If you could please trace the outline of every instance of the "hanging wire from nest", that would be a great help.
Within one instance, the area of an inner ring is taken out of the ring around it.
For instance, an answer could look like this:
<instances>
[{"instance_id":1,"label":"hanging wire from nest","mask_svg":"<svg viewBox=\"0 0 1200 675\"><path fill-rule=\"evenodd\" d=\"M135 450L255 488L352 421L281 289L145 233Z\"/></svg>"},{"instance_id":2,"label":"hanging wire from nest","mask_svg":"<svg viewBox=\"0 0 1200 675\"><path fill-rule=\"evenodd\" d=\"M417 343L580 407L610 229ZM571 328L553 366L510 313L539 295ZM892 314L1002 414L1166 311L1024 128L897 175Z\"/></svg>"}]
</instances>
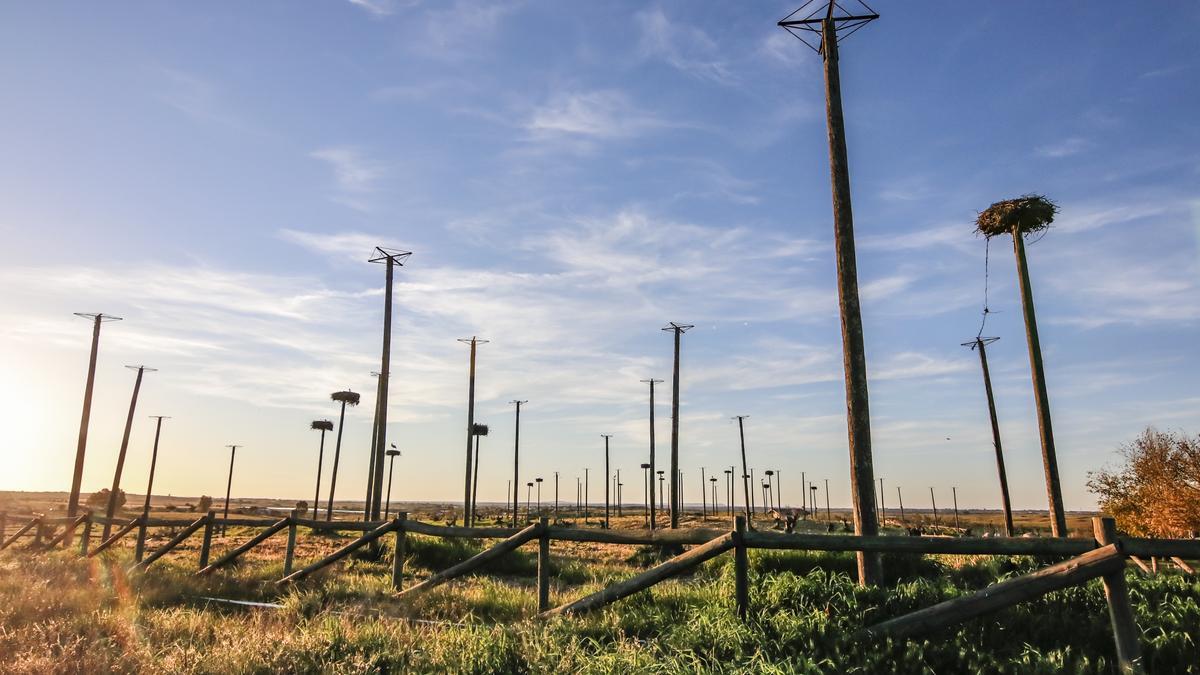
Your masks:
<instances>
[{"instance_id":1,"label":"hanging wire from nest","mask_svg":"<svg viewBox=\"0 0 1200 675\"><path fill-rule=\"evenodd\" d=\"M1016 198L996 202L977 215L975 233L985 237L985 277L984 304L981 323L977 337L982 335L990 311L988 300L990 250L990 239L995 236L1009 234L1026 236L1037 233L1044 237L1059 210L1057 204L1042 195L1027 194Z\"/></svg>"}]
</instances>

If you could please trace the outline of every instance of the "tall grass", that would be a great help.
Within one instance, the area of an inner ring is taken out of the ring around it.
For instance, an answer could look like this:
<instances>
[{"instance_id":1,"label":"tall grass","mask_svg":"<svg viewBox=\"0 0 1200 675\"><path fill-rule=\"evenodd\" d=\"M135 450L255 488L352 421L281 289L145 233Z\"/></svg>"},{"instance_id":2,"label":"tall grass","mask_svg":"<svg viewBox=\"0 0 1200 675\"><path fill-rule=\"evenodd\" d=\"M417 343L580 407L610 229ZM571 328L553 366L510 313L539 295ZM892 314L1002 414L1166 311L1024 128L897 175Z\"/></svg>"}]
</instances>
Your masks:
<instances>
[{"instance_id":1,"label":"tall grass","mask_svg":"<svg viewBox=\"0 0 1200 675\"><path fill-rule=\"evenodd\" d=\"M753 551L750 618L742 623L732 608L733 571L727 555L589 616L537 622L530 555L522 553L502 574L477 575L400 602L389 592L387 560L350 562L303 584L282 588L272 583L279 571L248 564L202 578L194 577L194 560L185 567L169 561L143 574L125 575L126 552L83 561L66 552L40 556L0 554L0 672L272 673L276 672L503 673L798 673L853 672L1111 673L1114 652L1103 593L1098 583L1072 588L920 640L863 642L854 635L860 628L960 594L985 583L1030 570L1038 564L1024 558L891 560L894 575L884 587L860 588L852 579L853 557L844 555ZM1167 574L1129 579L1149 672L1200 673L1200 584L1194 578ZM576 570L554 579L554 602L565 602L637 571L635 566L607 562L591 575L586 559L561 559L558 570ZM409 537L409 570L418 577L472 554L478 543L440 547L440 541ZM204 596L264 600L282 604L282 609L250 609L207 601Z\"/></svg>"}]
</instances>

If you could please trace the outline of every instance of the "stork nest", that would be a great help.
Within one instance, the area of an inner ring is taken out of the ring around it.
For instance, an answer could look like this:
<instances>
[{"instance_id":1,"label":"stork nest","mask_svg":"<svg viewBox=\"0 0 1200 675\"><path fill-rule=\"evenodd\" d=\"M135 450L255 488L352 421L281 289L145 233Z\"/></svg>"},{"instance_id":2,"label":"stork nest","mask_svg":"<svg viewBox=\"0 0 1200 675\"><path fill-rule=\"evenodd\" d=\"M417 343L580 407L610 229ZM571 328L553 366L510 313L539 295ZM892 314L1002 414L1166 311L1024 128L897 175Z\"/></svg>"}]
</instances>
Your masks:
<instances>
[{"instance_id":1,"label":"stork nest","mask_svg":"<svg viewBox=\"0 0 1200 675\"><path fill-rule=\"evenodd\" d=\"M1059 209L1057 205L1042 195L1031 194L994 203L978 215L976 221L976 233L989 238L999 235L1018 233L1026 235L1048 229Z\"/></svg>"},{"instance_id":2,"label":"stork nest","mask_svg":"<svg viewBox=\"0 0 1200 675\"><path fill-rule=\"evenodd\" d=\"M476 423L472 427L472 434L478 436L487 436L489 432L489 425Z\"/></svg>"},{"instance_id":3,"label":"stork nest","mask_svg":"<svg viewBox=\"0 0 1200 675\"><path fill-rule=\"evenodd\" d=\"M331 400L338 402L344 402L350 405L355 406L359 404L360 400L360 394L347 390L333 393L331 396Z\"/></svg>"},{"instance_id":4,"label":"stork nest","mask_svg":"<svg viewBox=\"0 0 1200 675\"><path fill-rule=\"evenodd\" d=\"M318 430L328 431L332 431L334 427L333 423L328 420L319 420L311 422L311 429Z\"/></svg>"}]
</instances>

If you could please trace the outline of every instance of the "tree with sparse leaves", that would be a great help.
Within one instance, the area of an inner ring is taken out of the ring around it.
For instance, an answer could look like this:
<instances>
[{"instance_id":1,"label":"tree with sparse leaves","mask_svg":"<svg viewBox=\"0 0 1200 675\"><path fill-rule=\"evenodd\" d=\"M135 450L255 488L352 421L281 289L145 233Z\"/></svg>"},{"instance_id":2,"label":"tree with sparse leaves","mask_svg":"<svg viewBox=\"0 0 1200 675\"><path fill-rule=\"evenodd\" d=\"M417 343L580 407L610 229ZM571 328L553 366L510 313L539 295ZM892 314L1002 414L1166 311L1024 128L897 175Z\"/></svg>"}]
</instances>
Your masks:
<instances>
[{"instance_id":1,"label":"tree with sparse leaves","mask_svg":"<svg viewBox=\"0 0 1200 675\"><path fill-rule=\"evenodd\" d=\"M1136 536L1171 537L1194 537L1200 535L1200 435L1189 436L1181 432L1161 432L1151 427L1135 440L1119 449L1122 465L1089 473L1088 489L1098 496L1101 511L1115 518L1120 529Z\"/></svg>"}]
</instances>

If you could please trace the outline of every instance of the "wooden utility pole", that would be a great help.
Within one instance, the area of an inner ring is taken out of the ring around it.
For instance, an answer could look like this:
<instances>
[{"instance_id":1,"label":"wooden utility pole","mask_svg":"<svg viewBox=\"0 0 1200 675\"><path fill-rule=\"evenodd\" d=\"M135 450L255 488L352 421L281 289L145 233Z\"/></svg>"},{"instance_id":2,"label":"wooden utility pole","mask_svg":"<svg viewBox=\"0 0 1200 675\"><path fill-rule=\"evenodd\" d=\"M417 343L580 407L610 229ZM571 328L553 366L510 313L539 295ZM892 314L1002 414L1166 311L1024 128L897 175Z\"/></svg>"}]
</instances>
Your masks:
<instances>
[{"instance_id":1,"label":"wooden utility pole","mask_svg":"<svg viewBox=\"0 0 1200 675\"><path fill-rule=\"evenodd\" d=\"M112 485L106 509L107 520L103 529L103 539L107 539L111 529L111 521L114 517L117 506L118 493L130 437L131 429L144 371L154 371L155 369L142 366L125 366L131 369L136 369L137 373L116 466Z\"/></svg>"},{"instance_id":2,"label":"wooden utility pole","mask_svg":"<svg viewBox=\"0 0 1200 675\"><path fill-rule=\"evenodd\" d=\"M750 488L750 481L747 463L744 433L744 419L748 417L747 415L740 415L734 417L738 422L740 443L743 473L743 482L745 503L746 519L747 524L753 529L752 522L752 510Z\"/></svg>"},{"instance_id":3,"label":"wooden utility pole","mask_svg":"<svg viewBox=\"0 0 1200 675\"><path fill-rule=\"evenodd\" d=\"M335 454L331 473L330 492L326 514L326 520L331 522L340 458L340 450L343 434L346 405L358 405L360 398L359 394L349 390L331 393L331 400L340 403L340 409L335 446ZM371 509L373 490L374 458L372 454L371 465L371 474L368 481L364 515L364 521L371 519ZM314 503L314 520L317 519L317 507ZM322 449L325 430L322 429ZM378 438L379 433L377 428L375 437ZM379 411L377 406L376 415ZM381 376L381 380L386 379Z\"/></svg>"},{"instance_id":4,"label":"wooden utility pole","mask_svg":"<svg viewBox=\"0 0 1200 675\"><path fill-rule=\"evenodd\" d=\"M997 415L986 352L986 346L998 340L998 337L983 338L978 336L972 341L962 344L978 351L980 359L996 458L1004 516L1004 532L1006 537L1012 537L1014 528L1005 464Z\"/></svg>"},{"instance_id":5,"label":"wooden utility pole","mask_svg":"<svg viewBox=\"0 0 1200 675\"><path fill-rule=\"evenodd\" d=\"M679 407L680 385L680 357L681 335L695 326L669 322L668 326L661 329L673 333L674 342L672 404L671 470L672 480L669 493L671 503L670 520L670 529L678 529L679 513L682 507L681 494L681 486L679 480Z\"/></svg>"},{"instance_id":6,"label":"wooden utility pole","mask_svg":"<svg viewBox=\"0 0 1200 675\"><path fill-rule=\"evenodd\" d=\"M512 494L512 527L517 528L519 496L518 492L519 488L519 449L520 417L521 405L529 401L514 400L510 402L515 404L514 459L514 470L512 482L513 491Z\"/></svg>"},{"instance_id":7,"label":"wooden utility pole","mask_svg":"<svg viewBox=\"0 0 1200 675\"><path fill-rule=\"evenodd\" d=\"M313 520L317 520L318 516L320 495L320 487L322 474L323 456L323 450L325 433L333 429L333 425L331 421L327 420L316 420L311 422L310 427L312 429L321 431L319 450L318 466L314 498L311 511Z\"/></svg>"},{"instance_id":8,"label":"wooden utility pole","mask_svg":"<svg viewBox=\"0 0 1200 675\"><path fill-rule=\"evenodd\" d=\"M403 265L412 252L392 250L377 247L375 256L369 262L386 264L385 300L380 377L379 423L372 455L374 471L371 486L371 506L370 517L372 521L379 520L381 515L385 451L387 447L387 434L388 400L390 377L390 358L394 267ZM342 427L339 423L339 434Z\"/></svg>"},{"instance_id":9,"label":"wooden utility pole","mask_svg":"<svg viewBox=\"0 0 1200 675\"><path fill-rule=\"evenodd\" d=\"M242 446L236 445L227 445L231 452L228 478L227 485L227 493L225 499L223 517L222 532L222 536L226 534L230 502L232 479L235 457L237 448Z\"/></svg>"},{"instance_id":10,"label":"wooden utility pole","mask_svg":"<svg viewBox=\"0 0 1200 675\"><path fill-rule=\"evenodd\" d=\"M873 536L879 532L875 504L867 371L858 287L849 173L842 106L837 32L839 25L855 29L879 16L873 12L860 15L835 15L838 3L829 0L822 17L818 16L822 8L803 18L787 17L778 24L803 39L799 32L814 33L820 40L819 52L823 55L834 225L838 292L842 331L852 495L852 507L856 535ZM857 554L859 583L864 586L882 582L881 558L877 552L861 552Z\"/></svg>"},{"instance_id":11,"label":"wooden utility pole","mask_svg":"<svg viewBox=\"0 0 1200 675\"><path fill-rule=\"evenodd\" d=\"M952 494L954 514L954 520L956 529L960 527L959 515L957 501L956 486L952 486Z\"/></svg>"},{"instance_id":12,"label":"wooden utility pole","mask_svg":"<svg viewBox=\"0 0 1200 675\"><path fill-rule=\"evenodd\" d=\"M1068 536L1053 434L1049 402L1029 272L1027 263L1023 235L1015 224L1012 232L1024 316L1036 407L1045 473L1053 536L1064 537Z\"/></svg>"},{"instance_id":13,"label":"wooden utility pole","mask_svg":"<svg viewBox=\"0 0 1200 675\"><path fill-rule=\"evenodd\" d=\"M609 530L610 524L610 485L611 481L610 477L609 454L609 442L612 434L601 434L605 441L605 503L604 528Z\"/></svg>"},{"instance_id":14,"label":"wooden utility pole","mask_svg":"<svg viewBox=\"0 0 1200 675\"><path fill-rule=\"evenodd\" d=\"M474 337L461 339L457 341L469 344L470 349L469 358L469 373L468 406L465 475L464 504L464 526L472 526L471 509L472 475L472 440L474 429L474 410L476 359L477 345L488 341Z\"/></svg>"},{"instance_id":15,"label":"wooden utility pole","mask_svg":"<svg viewBox=\"0 0 1200 675\"><path fill-rule=\"evenodd\" d=\"M103 314L74 313L79 317L93 319L93 333L90 352L88 373L86 379L82 413L77 445L77 449L67 512L67 518L75 518L78 510L90 417L98 352L98 347L101 323L109 321L118 321L122 318ZM71 543L68 534L67 545Z\"/></svg>"},{"instance_id":16,"label":"wooden utility pole","mask_svg":"<svg viewBox=\"0 0 1200 675\"><path fill-rule=\"evenodd\" d=\"M144 517L148 518L150 509L150 503L155 472L161 428L163 419L170 419L166 416L150 416L156 420L156 427L152 453L152 459L149 473L148 484L142 512Z\"/></svg>"},{"instance_id":17,"label":"wooden utility pole","mask_svg":"<svg viewBox=\"0 0 1200 675\"><path fill-rule=\"evenodd\" d=\"M900 513L900 517L902 525L905 523L906 519L902 498L901 487L897 486L898 501L899 505Z\"/></svg>"},{"instance_id":18,"label":"wooden utility pole","mask_svg":"<svg viewBox=\"0 0 1200 675\"><path fill-rule=\"evenodd\" d=\"M651 482L649 493L649 521L651 530L657 529L656 514L657 506L661 506L661 501L656 505L652 481L656 471L655 442L656 435L655 430L655 395L654 390L656 382L660 384L663 380L651 379L641 380L642 383L648 383L650 388L649 433L649 474Z\"/></svg>"}]
</instances>

